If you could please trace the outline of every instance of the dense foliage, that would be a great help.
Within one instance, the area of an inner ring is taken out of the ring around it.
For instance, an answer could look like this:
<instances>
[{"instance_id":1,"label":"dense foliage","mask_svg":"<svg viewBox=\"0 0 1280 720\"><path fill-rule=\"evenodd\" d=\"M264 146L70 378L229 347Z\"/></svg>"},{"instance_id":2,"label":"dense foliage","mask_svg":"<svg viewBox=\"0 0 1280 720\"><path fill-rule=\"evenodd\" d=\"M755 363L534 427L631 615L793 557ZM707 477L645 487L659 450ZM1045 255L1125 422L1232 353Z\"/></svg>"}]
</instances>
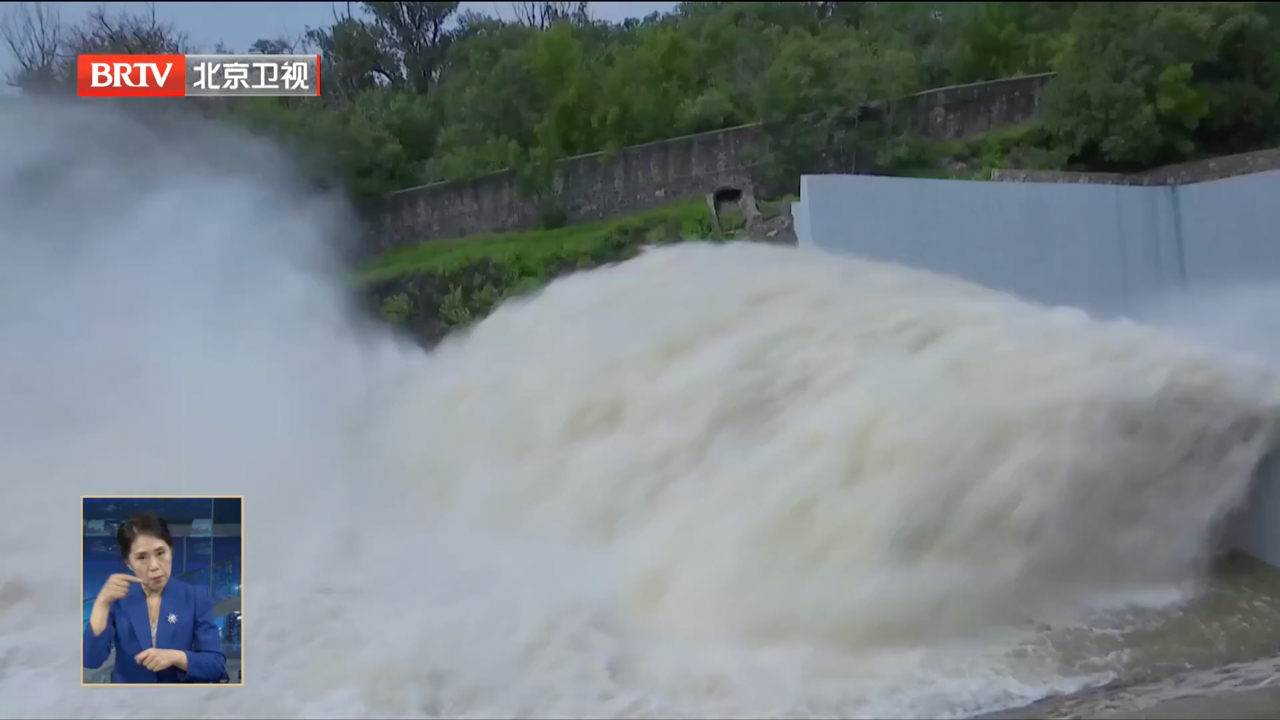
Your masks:
<instances>
[{"instance_id":1,"label":"dense foliage","mask_svg":"<svg viewBox=\"0 0 1280 720\"><path fill-rule=\"evenodd\" d=\"M363 3L366 14L311 33L346 91L329 99L328 107L267 104L244 111L338 151L344 173L365 193L513 167L522 169L534 191L543 186L554 159L762 120L773 122L777 163L799 170L825 147L869 142L885 150L891 138L849 121L865 102L934 87L1050 70L1060 74L1048 97L1045 120L1062 160L1102 169L1124 169L1184 159L1203 151L1246 149L1273 138L1280 113L1280 29L1270 3L915 2L682 3L676 11L619 26L591 21L581 3L526 4L525 22L505 23L456 11L456 3L383 3Z\"/></svg>"},{"instance_id":2,"label":"dense foliage","mask_svg":"<svg viewBox=\"0 0 1280 720\"><path fill-rule=\"evenodd\" d=\"M587 3L513 3L520 19L508 22L459 10L457 2L365 2L297 40L265 38L250 49L259 53L304 48L324 54L326 95L323 101L260 99L231 106L232 116L287 139L362 197L436 180L464 178L508 167L520 169L532 191L543 189L554 159L762 120L780 129L775 145L780 164L802 165L824 145L858 142L856 109L864 102L933 87L1046 71L1059 73L1048 94L1043 135L1060 162L1100 169L1126 169L1185 159L1200 154L1253 148L1271 141L1280 129L1280 3L1226 2L1079 3L1071 2L687 2L670 12L616 25L593 20ZM26 86L57 86L60 65L78 48L170 49L184 44L179 34L146 18L97 16L52 38L41 36L30 7L11 16L3 34L22 61L13 81ZM893 144L881 132L872 141L883 151Z\"/></svg>"}]
</instances>

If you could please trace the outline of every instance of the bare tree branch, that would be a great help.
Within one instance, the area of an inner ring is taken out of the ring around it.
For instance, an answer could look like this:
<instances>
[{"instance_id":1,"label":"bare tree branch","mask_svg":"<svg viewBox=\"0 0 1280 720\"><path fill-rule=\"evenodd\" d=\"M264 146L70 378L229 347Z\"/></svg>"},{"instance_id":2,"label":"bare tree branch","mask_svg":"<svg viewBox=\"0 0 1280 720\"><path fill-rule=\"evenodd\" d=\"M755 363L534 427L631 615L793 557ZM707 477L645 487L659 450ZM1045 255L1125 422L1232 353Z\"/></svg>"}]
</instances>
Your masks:
<instances>
[{"instance_id":1,"label":"bare tree branch","mask_svg":"<svg viewBox=\"0 0 1280 720\"><path fill-rule=\"evenodd\" d=\"M12 86L31 85L50 81L57 68L63 51L65 34L57 7L42 2L36 3L19 2L0 18L0 36L17 66L16 71L6 73L6 82Z\"/></svg>"},{"instance_id":2,"label":"bare tree branch","mask_svg":"<svg viewBox=\"0 0 1280 720\"><path fill-rule=\"evenodd\" d=\"M559 20L567 20L575 24L588 24L591 20L591 12L588 2L574 2L514 2L510 3L517 22L532 27L545 30Z\"/></svg>"},{"instance_id":3,"label":"bare tree branch","mask_svg":"<svg viewBox=\"0 0 1280 720\"><path fill-rule=\"evenodd\" d=\"M147 3L146 11L136 14L123 13L113 17L103 5L91 11L84 24L73 29L70 43L76 54L97 53L130 54L182 54L193 50L188 35L159 20L156 14L154 3Z\"/></svg>"},{"instance_id":4,"label":"bare tree branch","mask_svg":"<svg viewBox=\"0 0 1280 720\"><path fill-rule=\"evenodd\" d=\"M117 15L111 14L104 5L91 10L81 23L71 26L63 24L55 5L48 3L24 3L19 3L0 18L0 39L15 62L16 70L6 75L6 82L27 91L66 91L75 88L76 56L80 54L181 54L195 51L186 35L158 18L153 4L148 3L144 11L137 13L124 12Z\"/></svg>"}]
</instances>

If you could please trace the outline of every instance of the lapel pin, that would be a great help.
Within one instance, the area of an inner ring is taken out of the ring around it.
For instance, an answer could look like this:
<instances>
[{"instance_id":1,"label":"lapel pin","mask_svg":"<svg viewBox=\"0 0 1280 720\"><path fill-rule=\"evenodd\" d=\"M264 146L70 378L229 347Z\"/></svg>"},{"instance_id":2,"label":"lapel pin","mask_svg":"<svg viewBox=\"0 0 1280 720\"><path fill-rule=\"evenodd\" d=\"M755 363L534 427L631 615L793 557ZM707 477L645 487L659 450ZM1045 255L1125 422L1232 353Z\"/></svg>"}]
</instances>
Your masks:
<instances>
[{"instance_id":1,"label":"lapel pin","mask_svg":"<svg viewBox=\"0 0 1280 720\"><path fill-rule=\"evenodd\" d=\"M171 624L175 624L177 621L177 615L172 613L171 612L168 616L168 622Z\"/></svg>"}]
</instances>

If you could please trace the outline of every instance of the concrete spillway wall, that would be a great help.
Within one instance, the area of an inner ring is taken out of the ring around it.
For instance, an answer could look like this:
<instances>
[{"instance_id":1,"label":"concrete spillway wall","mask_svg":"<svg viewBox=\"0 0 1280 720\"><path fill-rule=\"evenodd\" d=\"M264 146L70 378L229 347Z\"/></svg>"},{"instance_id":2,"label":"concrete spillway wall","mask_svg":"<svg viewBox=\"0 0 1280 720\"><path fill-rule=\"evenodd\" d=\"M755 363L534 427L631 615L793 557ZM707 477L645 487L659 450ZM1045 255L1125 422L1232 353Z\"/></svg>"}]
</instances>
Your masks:
<instances>
[{"instance_id":1,"label":"concrete spillway wall","mask_svg":"<svg viewBox=\"0 0 1280 720\"><path fill-rule=\"evenodd\" d=\"M1179 290L1280 280L1280 170L1268 170L1226 178L1178 185L1099 184L1094 182L995 182L898 178L849 175L810 175L801 179L801 199L791 207L798 244L951 274L1039 302L1080 307L1101 315L1122 314L1146 300ZM1280 568L1280 462L1263 463L1245 512L1233 523L1230 540L1237 548Z\"/></svg>"}]
</instances>

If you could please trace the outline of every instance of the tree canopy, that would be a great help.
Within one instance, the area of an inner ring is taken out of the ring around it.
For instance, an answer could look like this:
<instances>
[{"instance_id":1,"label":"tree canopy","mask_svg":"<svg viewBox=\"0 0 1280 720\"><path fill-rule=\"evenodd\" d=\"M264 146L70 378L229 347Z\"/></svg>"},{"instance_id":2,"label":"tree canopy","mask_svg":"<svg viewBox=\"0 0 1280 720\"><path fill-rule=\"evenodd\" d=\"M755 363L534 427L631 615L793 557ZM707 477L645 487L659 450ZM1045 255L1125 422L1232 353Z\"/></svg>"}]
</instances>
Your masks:
<instances>
[{"instance_id":1,"label":"tree canopy","mask_svg":"<svg viewBox=\"0 0 1280 720\"><path fill-rule=\"evenodd\" d=\"M829 133L867 101L943 86L1053 70L1043 118L1045 131L1066 162L1092 169L1132 169L1213 153L1252 149L1273 141L1280 128L1280 3L1260 2L686 2L667 13L615 24L594 20L588 2L514 3L516 20L506 21L459 10L457 2L363 2L299 38L263 38L246 50L254 52L307 51L323 55L325 97L318 100L251 98L225 109L234 120L280 136L362 197L429 182L465 178L509 167L521 170L536 186L555 159L759 121L788 129L793 162L804 164L805 138ZM25 90L55 92L68 87L74 54L87 51L154 52L189 48L185 35L147 14L111 16L100 10L78 25L64 26L46 5L14 4L0 27L0 36L15 58L9 80Z\"/></svg>"}]
</instances>

